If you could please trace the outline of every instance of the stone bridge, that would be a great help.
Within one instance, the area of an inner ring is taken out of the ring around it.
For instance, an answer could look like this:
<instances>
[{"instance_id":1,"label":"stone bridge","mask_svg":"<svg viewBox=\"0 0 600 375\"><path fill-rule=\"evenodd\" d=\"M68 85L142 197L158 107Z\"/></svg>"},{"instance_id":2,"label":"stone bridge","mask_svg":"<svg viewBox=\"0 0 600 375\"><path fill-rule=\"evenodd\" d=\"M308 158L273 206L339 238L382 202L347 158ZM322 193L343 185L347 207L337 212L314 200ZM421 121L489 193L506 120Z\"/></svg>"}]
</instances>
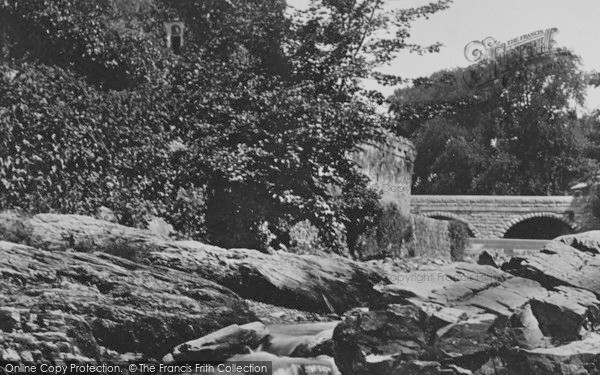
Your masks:
<instances>
[{"instance_id":1,"label":"stone bridge","mask_svg":"<svg viewBox=\"0 0 600 375\"><path fill-rule=\"evenodd\" d=\"M411 200L411 213L439 219L462 221L469 227L471 237L482 238L553 238L559 235L598 228L597 223L589 209L588 200L585 196L465 196L440 195L412 195Z\"/></svg>"}]
</instances>

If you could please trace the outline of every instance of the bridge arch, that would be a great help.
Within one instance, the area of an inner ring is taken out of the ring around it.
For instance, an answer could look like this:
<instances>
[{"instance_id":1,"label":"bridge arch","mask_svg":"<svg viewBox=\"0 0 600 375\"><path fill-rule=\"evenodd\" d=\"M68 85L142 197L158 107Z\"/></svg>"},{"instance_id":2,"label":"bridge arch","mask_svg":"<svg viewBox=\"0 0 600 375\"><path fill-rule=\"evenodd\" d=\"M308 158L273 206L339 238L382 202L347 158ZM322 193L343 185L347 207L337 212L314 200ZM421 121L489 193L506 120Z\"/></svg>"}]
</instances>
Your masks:
<instances>
[{"instance_id":1,"label":"bridge arch","mask_svg":"<svg viewBox=\"0 0 600 375\"><path fill-rule=\"evenodd\" d=\"M535 219L545 220L550 220L554 222L554 224L561 225L565 228L567 228L570 233L573 233L577 231L577 226L571 223L569 220L565 219L563 215L555 213L549 212L537 212L519 216L511 220L503 226L499 234L499 238L507 238L506 235L517 230L519 225L526 227L526 223L534 224L536 221ZM566 234L565 232L560 234Z\"/></svg>"},{"instance_id":2,"label":"bridge arch","mask_svg":"<svg viewBox=\"0 0 600 375\"><path fill-rule=\"evenodd\" d=\"M463 223L467 226L473 237L478 238L481 236L477 228L469 222L463 218L455 214L447 212L441 211L433 211L431 212L423 213L420 215L427 217L435 219L450 220L454 220L459 221Z\"/></svg>"}]
</instances>

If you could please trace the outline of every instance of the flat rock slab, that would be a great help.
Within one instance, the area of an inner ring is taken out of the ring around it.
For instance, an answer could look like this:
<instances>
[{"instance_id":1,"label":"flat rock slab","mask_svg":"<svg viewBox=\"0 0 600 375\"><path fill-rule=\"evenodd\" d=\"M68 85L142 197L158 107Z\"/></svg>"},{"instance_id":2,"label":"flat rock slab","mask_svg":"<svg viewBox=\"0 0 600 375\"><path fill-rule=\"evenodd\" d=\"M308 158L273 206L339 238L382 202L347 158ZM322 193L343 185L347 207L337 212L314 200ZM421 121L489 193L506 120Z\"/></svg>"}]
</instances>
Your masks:
<instances>
[{"instance_id":1,"label":"flat rock slab","mask_svg":"<svg viewBox=\"0 0 600 375\"><path fill-rule=\"evenodd\" d=\"M597 231L590 231L582 233L575 234L562 236L555 239L554 241L560 242L577 249L578 250L592 254L600 254L600 231L596 230Z\"/></svg>"},{"instance_id":2,"label":"flat rock slab","mask_svg":"<svg viewBox=\"0 0 600 375\"><path fill-rule=\"evenodd\" d=\"M389 278L396 283L379 287L386 301L414 305L421 313L421 321L417 324L429 339L421 349L425 354L410 358L393 348L379 345L373 350L362 350L372 355L366 359L359 356L342 367L362 371L373 366L367 364L369 358L379 360L378 369L401 368L411 360L433 360L446 364L451 363L474 373L487 373L496 369L511 373L507 367L520 358L503 355L494 357L493 353L507 353L518 347L533 350L559 347L580 341L582 336L595 331L600 324L600 302L595 293L584 288L588 279L587 275L572 275L569 282L559 281L560 259L553 251L546 250L528 257L512 258L509 264L514 267L503 270L490 266L458 263L432 271L415 271ZM354 335L366 342L394 342L385 332L371 331L367 323L376 318L392 324L378 306L376 311L364 312L360 320L362 324L355 324L348 330L354 330ZM588 251L580 251L559 242L548 245L553 249L567 249L570 266L595 268L596 256ZM344 342L352 342L343 335L333 336ZM571 267L569 272L575 274L579 271ZM570 356L555 362L568 361ZM355 318L347 317L347 321L353 322ZM430 368L422 371L435 371ZM435 334L431 340L432 329ZM530 372L515 372L526 374Z\"/></svg>"},{"instance_id":3,"label":"flat rock slab","mask_svg":"<svg viewBox=\"0 0 600 375\"><path fill-rule=\"evenodd\" d=\"M523 257L514 257L508 263L504 265L503 269L512 274L528 278L539 282L549 288L559 285L563 285L575 287L588 290L600 296L600 257L589 251L581 251L560 241L552 241L546 245L544 249L540 252Z\"/></svg>"},{"instance_id":4,"label":"flat rock slab","mask_svg":"<svg viewBox=\"0 0 600 375\"><path fill-rule=\"evenodd\" d=\"M211 281L179 271L163 267L144 266L106 253L53 252L13 243L0 241L0 303L2 320L0 338L1 360L14 359L16 353L20 360L66 360L121 359L124 353L159 359L174 345L201 336L228 325L253 321L257 318L249 311L246 303L232 291Z\"/></svg>"},{"instance_id":5,"label":"flat rock slab","mask_svg":"<svg viewBox=\"0 0 600 375\"><path fill-rule=\"evenodd\" d=\"M332 312L341 313L355 306L373 304L381 299L381 295L373 288L377 283L390 283L381 269L344 258L333 256L329 258L307 255L298 255L282 252L271 255L248 249L225 249L192 241L173 241L149 231L132 228L84 216L72 215L41 214L30 217L3 211L0 215L0 238L53 251L73 250L84 253L105 252L140 263L170 268L211 280L232 290L242 297L271 304L316 312Z\"/></svg>"},{"instance_id":6,"label":"flat rock slab","mask_svg":"<svg viewBox=\"0 0 600 375\"><path fill-rule=\"evenodd\" d=\"M493 267L466 263L457 263L434 271L414 271L413 275L407 274L406 278L408 282L382 286L380 290L389 302L404 302L410 300L419 300L445 307L451 307L472 314L478 314L490 312L500 316L508 317L535 296L548 295L548 291L535 281L514 276L508 273Z\"/></svg>"}]
</instances>

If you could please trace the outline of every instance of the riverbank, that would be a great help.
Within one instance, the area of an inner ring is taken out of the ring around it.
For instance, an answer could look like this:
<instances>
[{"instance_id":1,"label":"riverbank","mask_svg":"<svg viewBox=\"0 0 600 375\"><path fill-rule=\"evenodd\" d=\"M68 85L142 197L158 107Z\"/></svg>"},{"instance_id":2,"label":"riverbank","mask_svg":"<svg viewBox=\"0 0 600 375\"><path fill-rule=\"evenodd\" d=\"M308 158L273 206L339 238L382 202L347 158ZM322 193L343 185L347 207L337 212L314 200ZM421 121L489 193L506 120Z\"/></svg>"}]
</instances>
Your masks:
<instances>
[{"instance_id":1,"label":"riverbank","mask_svg":"<svg viewBox=\"0 0 600 375\"><path fill-rule=\"evenodd\" d=\"M229 360L271 358L282 370L316 365L329 369L324 373L349 375L436 374L548 374L593 373L599 371L600 345L600 232L588 232L552 241L540 251L516 257L480 257L481 264L422 258L357 262L337 256L325 257L284 253L265 254L249 249L223 249L191 241L174 241L158 234L82 216L68 215L23 215L4 211L0 217L0 359L20 362L68 361L96 363L115 361Z\"/></svg>"}]
</instances>

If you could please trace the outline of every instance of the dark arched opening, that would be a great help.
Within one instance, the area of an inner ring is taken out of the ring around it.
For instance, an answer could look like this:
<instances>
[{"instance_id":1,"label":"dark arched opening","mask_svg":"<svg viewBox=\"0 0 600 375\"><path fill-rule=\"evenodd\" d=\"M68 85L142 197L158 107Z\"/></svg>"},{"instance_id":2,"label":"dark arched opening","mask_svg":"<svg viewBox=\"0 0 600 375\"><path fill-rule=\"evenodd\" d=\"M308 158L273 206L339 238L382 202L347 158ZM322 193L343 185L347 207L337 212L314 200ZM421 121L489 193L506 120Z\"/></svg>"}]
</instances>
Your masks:
<instances>
[{"instance_id":1,"label":"dark arched opening","mask_svg":"<svg viewBox=\"0 0 600 375\"><path fill-rule=\"evenodd\" d=\"M439 215L433 215L435 216L430 216L430 218L438 220L451 221L458 221L463 222L466 226L468 231L469 237L474 238L476 237L473 232L468 226L469 225L460 220L453 218L445 216Z\"/></svg>"},{"instance_id":2,"label":"dark arched opening","mask_svg":"<svg viewBox=\"0 0 600 375\"><path fill-rule=\"evenodd\" d=\"M573 233L573 229L568 224L561 220L550 217L534 217L522 221L514 225L507 230L503 237L505 238L522 239L553 239L559 236Z\"/></svg>"}]
</instances>

